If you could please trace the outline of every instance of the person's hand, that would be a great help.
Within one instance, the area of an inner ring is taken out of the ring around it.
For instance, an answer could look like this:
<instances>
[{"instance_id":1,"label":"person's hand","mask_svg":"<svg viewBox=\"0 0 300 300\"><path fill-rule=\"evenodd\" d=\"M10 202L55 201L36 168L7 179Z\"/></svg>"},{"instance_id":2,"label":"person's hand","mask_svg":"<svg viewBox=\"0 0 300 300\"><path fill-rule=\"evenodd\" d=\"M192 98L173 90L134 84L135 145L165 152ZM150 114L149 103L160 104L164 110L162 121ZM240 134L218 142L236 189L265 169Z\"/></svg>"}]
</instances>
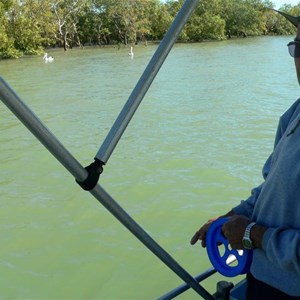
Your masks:
<instances>
[{"instance_id":1,"label":"person's hand","mask_svg":"<svg viewBox=\"0 0 300 300\"><path fill-rule=\"evenodd\" d=\"M243 249L243 245L242 241L247 225L251 223L251 220L246 217L242 215L235 215L230 218L228 222L224 223L222 227L222 232L228 241L228 242L233 249Z\"/></svg>"},{"instance_id":2,"label":"person's hand","mask_svg":"<svg viewBox=\"0 0 300 300\"><path fill-rule=\"evenodd\" d=\"M201 240L201 243L202 247L206 247L206 234L208 229L212 222L216 220L219 217L216 217L209 220L195 233L190 242L193 246L199 240Z\"/></svg>"},{"instance_id":3,"label":"person's hand","mask_svg":"<svg viewBox=\"0 0 300 300\"><path fill-rule=\"evenodd\" d=\"M206 235L209 228L212 222L213 222L217 219L223 217L230 217L234 215L234 214L233 210L230 210L229 212L222 216L213 218L208 220L199 230L195 233L190 242L192 245L196 244L198 240L201 240L201 243L202 247L206 247Z\"/></svg>"}]
</instances>

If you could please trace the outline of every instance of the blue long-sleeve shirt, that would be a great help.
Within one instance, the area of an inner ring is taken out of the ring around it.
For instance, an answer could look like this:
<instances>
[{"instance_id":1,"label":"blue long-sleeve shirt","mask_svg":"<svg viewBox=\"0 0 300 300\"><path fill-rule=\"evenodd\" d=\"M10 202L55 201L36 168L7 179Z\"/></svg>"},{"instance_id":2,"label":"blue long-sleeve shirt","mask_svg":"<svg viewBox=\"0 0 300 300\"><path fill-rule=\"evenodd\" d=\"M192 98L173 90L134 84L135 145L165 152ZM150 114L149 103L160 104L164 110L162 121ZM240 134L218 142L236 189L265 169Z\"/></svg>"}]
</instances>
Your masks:
<instances>
[{"instance_id":1,"label":"blue long-sleeve shirt","mask_svg":"<svg viewBox=\"0 0 300 300\"><path fill-rule=\"evenodd\" d=\"M262 243L262 249L254 249L251 271L254 277L292 296L300 296L300 98L281 116L276 135L274 149L264 166L262 170L264 181L261 185L253 189L250 197L232 210L237 214L242 214L248 217L255 222L268 228L264 235Z\"/></svg>"}]
</instances>

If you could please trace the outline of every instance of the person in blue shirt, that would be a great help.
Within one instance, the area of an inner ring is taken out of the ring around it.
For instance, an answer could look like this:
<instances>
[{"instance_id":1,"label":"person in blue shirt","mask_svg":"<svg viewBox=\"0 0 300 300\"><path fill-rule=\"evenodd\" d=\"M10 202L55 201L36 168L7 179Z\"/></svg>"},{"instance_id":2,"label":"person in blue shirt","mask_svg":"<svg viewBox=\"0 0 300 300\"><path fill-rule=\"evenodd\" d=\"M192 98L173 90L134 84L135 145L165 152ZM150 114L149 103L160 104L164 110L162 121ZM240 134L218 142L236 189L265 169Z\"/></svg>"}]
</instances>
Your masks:
<instances>
[{"instance_id":1,"label":"person in blue shirt","mask_svg":"<svg viewBox=\"0 0 300 300\"><path fill-rule=\"evenodd\" d=\"M300 299L300 98L280 117L273 151L265 163L262 170L263 180L262 184L252 190L250 197L239 204L223 216L230 218L222 227L222 232L233 249L253 249L253 259L250 270L247 276L247 300L271 300ZM279 12L297 27L296 39L288 44L289 53L294 58L297 77L300 85L300 17L295 17ZM206 248L206 233L213 220L209 220L194 235L191 240L192 246L200 239L202 246Z\"/></svg>"}]
</instances>

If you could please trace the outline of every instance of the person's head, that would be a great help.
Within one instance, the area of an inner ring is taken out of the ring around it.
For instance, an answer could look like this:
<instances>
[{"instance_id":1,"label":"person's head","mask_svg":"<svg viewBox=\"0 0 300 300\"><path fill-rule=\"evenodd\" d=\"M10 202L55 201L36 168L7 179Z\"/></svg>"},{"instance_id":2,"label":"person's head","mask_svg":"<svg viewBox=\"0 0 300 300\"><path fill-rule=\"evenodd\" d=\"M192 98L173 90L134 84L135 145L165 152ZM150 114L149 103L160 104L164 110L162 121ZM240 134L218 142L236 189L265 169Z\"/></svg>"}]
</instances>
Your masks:
<instances>
[{"instance_id":1,"label":"person's head","mask_svg":"<svg viewBox=\"0 0 300 300\"><path fill-rule=\"evenodd\" d=\"M298 82L300 85L300 16L296 17L292 16L280 11L274 10L283 16L293 24L297 29L296 37L295 38L293 42L288 43L288 48L290 55L294 58L297 76Z\"/></svg>"},{"instance_id":2,"label":"person's head","mask_svg":"<svg viewBox=\"0 0 300 300\"><path fill-rule=\"evenodd\" d=\"M298 25L297 30L297 32L295 40L292 42L290 43L291 45L289 45L289 51L292 57L293 55L294 59L297 76L298 82L300 85L300 25Z\"/></svg>"}]
</instances>

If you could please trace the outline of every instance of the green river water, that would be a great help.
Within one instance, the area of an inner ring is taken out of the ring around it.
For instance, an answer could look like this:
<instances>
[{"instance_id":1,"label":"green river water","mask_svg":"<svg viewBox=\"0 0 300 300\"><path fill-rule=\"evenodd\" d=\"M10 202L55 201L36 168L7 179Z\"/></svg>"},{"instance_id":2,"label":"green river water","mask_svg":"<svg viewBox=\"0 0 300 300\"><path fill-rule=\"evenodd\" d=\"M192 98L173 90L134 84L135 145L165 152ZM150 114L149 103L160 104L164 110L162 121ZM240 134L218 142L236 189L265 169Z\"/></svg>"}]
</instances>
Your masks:
<instances>
[{"instance_id":1,"label":"green river water","mask_svg":"<svg viewBox=\"0 0 300 300\"><path fill-rule=\"evenodd\" d=\"M227 211L249 195L251 188L261 183L261 167L271 150L278 118L298 97L299 89L296 79L293 60L288 54L286 45L293 37L264 37L196 44L178 44L174 47L107 164L99 182L139 224L192 275L197 275L211 266L205 251L198 245L190 247L189 240L199 226L209 218ZM4 105L0 102L0 275L0 299L155 299L181 284L182 280L150 252L101 205L88 193L81 190L70 175L12 114ZM139 45L134 48L134 58L128 57L128 49L104 48L73 49L65 53L60 49L48 51L55 59L53 63L44 64L41 57L30 57L17 60L0 61L0 74L34 112L84 166L90 164L116 118L157 47ZM214 292L215 281L225 279L217 274L202 285ZM177 299L199 299L193 291L188 291Z\"/></svg>"}]
</instances>

